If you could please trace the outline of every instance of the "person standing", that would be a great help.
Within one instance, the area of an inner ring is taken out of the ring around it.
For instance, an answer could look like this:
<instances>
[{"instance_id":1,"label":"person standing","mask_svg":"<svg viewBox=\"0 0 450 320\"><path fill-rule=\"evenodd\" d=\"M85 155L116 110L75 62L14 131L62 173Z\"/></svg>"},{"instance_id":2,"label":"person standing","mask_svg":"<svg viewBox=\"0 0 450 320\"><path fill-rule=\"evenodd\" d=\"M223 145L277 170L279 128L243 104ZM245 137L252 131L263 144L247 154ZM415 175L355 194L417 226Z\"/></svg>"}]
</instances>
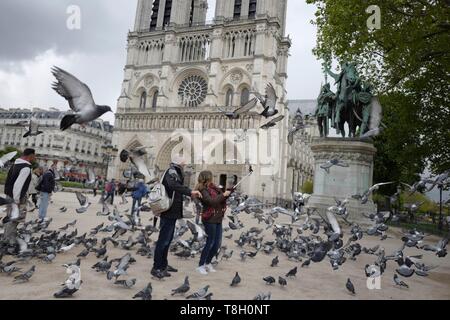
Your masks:
<instances>
[{"instance_id":1,"label":"person standing","mask_svg":"<svg viewBox=\"0 0 450 320\"><path fill-rule=\"evenodd\" d=\"M198 183L196 189L201 192L202 197L201 201L203 209L201 215L203 225L204 225L207 236L207 241L202 252L197 270L201 274L205 275L209 272L216 272L211 263L212 259L217 253L221 246L223 229L222 228L222 223L227 207L226 202L227 198L231 195L231 191L222 192L222 189L217 186L213 183L213 174L209 171L203 171L199 174Z\"/></svg>"},{"instance_id":2,"label":"person standing","mask_svg":"<svg viewBox=\"0 0 450 320\"><path fill-rule=\"evenodd\" d=\"M40 193L39 217L42 223L46 217L49 203L51 194L54 192L55 186L55 176L54 169L56 168L52 167L46 171L42 177L41 181L36 189L41 192Z\"/></svg>"},{"instance_id":3,"label":"person standing","mask_svg":"<svg viewBox=\"0 0 450 320\"><path fill-rule=\"evenodd\" d=\"M7 176L5 184L5 193L15 204L19 206L19 217L11 216L6 216L3 220L4 228L3 241L13 246L17 241L17 227L20 221L23 221L26 217L26 208L27 194L31 180L31 167L36 158L34 149L26 148L21 157L15 161L14 165L10 169Z\"/></svg>"},{"instance_id":4,"label":"person standing","mask_svg":"<svg viewBox=\"0 0 450 320\"><path fill-rule=\"evenodd\" d=\"M28 193L31 197L31 199L35 206L35 208L38 208L37 204L38 200L38 192L36 188L40 182L40 180L42 176L42 167L37 167L39 168L35 168L32 172L31 180Z\"/></svg>"},{"instance_id":5,"label":"person standing","mask_svg":"<svg viewBox=\"0 0 450 320\"><path fill-rule=\"evenodd\" d=\"M118 188L118 193L120 197L121 195L122 202L120 203L121 205L126 204L128 203L127 198L126 200L125 194L128 188L130 181L128 180L124 183L120 182Z\"/></svg>"},{"instance_id":6,"label":"person standing","mask_svg":"<svg viewBox=\"0 0 450 320\"><path fill-rule=\"evenodd\" d=\"M194 191L184 185L184 168L186 164L185 159L179 156L175 156L172 161L168 170L162 178L162 183L166 189L168 197L173 199L172 205L168 211L161 213L160 220L160 230L158 239L156 245L154 256L154 264L150 274L158 278L169 277L171 272L177 272L178 270L168 265L168 254L170 245L174 235L176 221L183 218L183 195L193 197L191 198L200 197L201 199L201 193L198 191Z\"/></svg>"},{"instance_id":7,"label":"person standing","mask_svg":"<svg viewBox=\"0 0 450 320\"><path fill-rule=\"evenodd\" d=\"M133 192L132 196L133 200L132 205L131 214L135 221L138 221L140 217L140 209L139 209L141 205L142 199L148 192L148 190L145 184L143 179L140 179L136 185L135 189Z\"/></svg>"},{"instance_id":8,"label":"person standing","mask_svg":"<svg viewBox=\"0 0 450 320\"><path fill-rule=\"evenodd\" d=\"M110 200L111 205L113 205L115 192L116 188L115 180L113 178L110 182L106 183L105 190L106 194L107 194L105 199L103 200L106 201L110 198L111 198L111 202Z\"/></svg>"},{"instance_id":9,"label":"person standing","mask_svg":"<svg viewBox=\"0 0 450 320\"><path fill-rule=\"evenodd\" d=\"M100 182L98 177L97 177L93 185L93 194L95 198L97 195L97 191L99 188Z\"/></svg>"}]
</instances>

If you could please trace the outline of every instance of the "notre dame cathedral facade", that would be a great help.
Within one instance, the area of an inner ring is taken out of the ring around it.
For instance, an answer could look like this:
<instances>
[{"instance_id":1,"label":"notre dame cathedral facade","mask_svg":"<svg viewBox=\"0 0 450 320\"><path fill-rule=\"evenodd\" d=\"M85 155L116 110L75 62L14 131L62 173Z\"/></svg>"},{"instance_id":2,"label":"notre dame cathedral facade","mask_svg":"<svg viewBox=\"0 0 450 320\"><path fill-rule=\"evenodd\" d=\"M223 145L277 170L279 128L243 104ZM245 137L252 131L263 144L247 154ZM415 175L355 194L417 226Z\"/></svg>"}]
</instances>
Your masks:
<instances>
[{"instance_id":1,"label":"notre dame cathedral facade","mask_svg":"<svg viewBox=\"0 0 450 320\"><path fill-rule=\"evenodd\" d=\"M215 14L213 22L206 21L208 5L207 0L139 0L137 10L134 30L128 34L127 58L121 95L118 102L113 143L119 150L141 146L149 147L147 161L149 168L156 166L163 169L168 166L174 151L182 154L192 165L192 173L187 183L194 186L198 173L202 170L211 170L215 176L216 183L224 185L231 180L239 181L248 172L250 164L255 173L240 186L243 192L273 202L291 198L291 193L300 187L300 171L312 178L312 171L297 157L299 152L295 147L304 146L304 142L290 146L286 139L290 125L286 94L287 65L291 40L285 36L287 0L216 0ZM277 109L285 118L270 130L260 130L261 126L270 120L260 116L263 107L258 107L237 119L228 119L222 111L235 109L253 98L252 92L264 93L268 83L273 85L278 96ZM116 157L107 176L122 179L122 171L128 167Z\"/></svg>"}]
</instances>

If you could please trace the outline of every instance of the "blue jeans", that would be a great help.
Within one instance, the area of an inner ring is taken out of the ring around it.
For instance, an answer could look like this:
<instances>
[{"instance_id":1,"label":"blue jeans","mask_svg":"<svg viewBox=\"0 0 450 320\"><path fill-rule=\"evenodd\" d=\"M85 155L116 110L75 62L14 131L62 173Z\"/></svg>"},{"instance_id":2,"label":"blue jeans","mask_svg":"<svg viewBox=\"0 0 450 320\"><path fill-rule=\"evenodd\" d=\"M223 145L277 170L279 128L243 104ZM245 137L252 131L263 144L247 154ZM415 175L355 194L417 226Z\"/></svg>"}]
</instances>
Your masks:
<instances>
[{"instance_id":1,"label":"blue jeans","mask_svg":"<svg viewBox=\"0 0 450 320\"><path fill-rule=\"evenodd\" d=\"M107 193L107 195L105 199L104 198L105 203L110 197L111 199L110 201L111 205L112 205L114 201L114 192L109 192L111 193Z\"/></svg>"},{"instance_id":2,"label":"blue jeans","mask_svg":"<svg viewBox=\"0 0 450 320\"><path fill-rule=\"evenodd\" d=\"M222 224L214 224L203 222L207 236L207 241L205 246L202 252L199 264L199 266L210 264L213 258L217 253L220 248L222 241Z\"/></svg>"},{"instance_id":3,"label":"blue jeans","mask_svg":"<svg viewBox=\"0 0 450 320\"><path fill-rule=\"evenodd\" d=\"M49 203L49 193L45 192L41 192L40 195L39 214L39 219L44 219L46 216Z\"/></svg>"},{"instance_id":4,"label":"blue jeans","mask_svg":"<svg viewBox=\"0 0 450 320\"><path fill-rule=\"evenodd\" d=\"M131 211L131 216L132 214L133 218L135 213L138 217L140 213L140 212L139 208L137 208L135 210L136 204L137 206L138 207L142 206L141 205L142 198L137 199L133 198L132 208Z\"/></svg>"},{"instance_id":5,"label":"blue jeans","mask_svg":"<svg viewBox=\"0 0 450 320\"><path fill-rule=\"evenodd\" d=\"M176 219L169 219L162 217L160 219L160 230L158 239L156 245L154 255L154 263L153 268L157 270L165 270L169 264L167 259L170 245L172 240L173 240L176 222Z\"/></svg>"}]
</instances>

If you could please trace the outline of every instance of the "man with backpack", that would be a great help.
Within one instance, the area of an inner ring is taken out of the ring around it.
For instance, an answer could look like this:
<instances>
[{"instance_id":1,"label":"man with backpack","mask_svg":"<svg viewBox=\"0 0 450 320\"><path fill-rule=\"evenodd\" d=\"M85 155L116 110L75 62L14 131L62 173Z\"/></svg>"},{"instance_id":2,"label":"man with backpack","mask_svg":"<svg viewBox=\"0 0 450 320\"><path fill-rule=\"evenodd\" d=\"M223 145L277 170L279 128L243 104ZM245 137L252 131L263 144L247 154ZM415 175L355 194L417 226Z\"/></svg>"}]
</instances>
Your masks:
<instances>
[{"instance_id":1,"label":"man with backpack","mask_svg":"<svg viewBox=\"0 0 450 320\"><path fill-rule=\"evenodd\" d=\"M11 201L15 203L19 208L18 216L6 216L3 220L4 228L3 241L13 246L17 241L17 227L20 221L23 221L26 217L26 208L27 194L31 180L31 167L36 158L34 149L28 149L30 148L24 150L21 157L14 162L14 164L10 169L7 176L5 184L5 193Z\"/></svg>"},{"instance_id":2,"label":"man with backpack","mask_svg":"<svg viewBox=\"0 0 450 320\"><path fill-rule=\"evenodd\" d=\"M177 272L178 270L168 265L168 261L167 259L170 245L174 235L176 221L183 218L183 196L188 196L194 198L199 197L199 198L203 197L199 191L194 191L184 185L184 168L186 164L185 159L179 156L175 156L169 168L162 177L161 181L167 192L167 196L171 199L173 199L171 206L166 212L162 212L160 216L160 230L158 239L156 245L154 256L154 264L150 274L157 278L169 277L171 276L169 272Z\"/></svg>"}]
</instances>

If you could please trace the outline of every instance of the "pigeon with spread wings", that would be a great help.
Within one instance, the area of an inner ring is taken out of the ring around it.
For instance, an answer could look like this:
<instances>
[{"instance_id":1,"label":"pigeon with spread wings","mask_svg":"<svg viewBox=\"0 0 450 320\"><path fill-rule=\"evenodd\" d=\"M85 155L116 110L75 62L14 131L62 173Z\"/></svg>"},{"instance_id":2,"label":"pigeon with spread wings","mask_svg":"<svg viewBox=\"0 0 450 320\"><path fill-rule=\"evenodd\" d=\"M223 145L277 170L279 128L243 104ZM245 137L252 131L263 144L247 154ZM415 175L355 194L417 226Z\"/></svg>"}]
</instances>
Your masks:
<instances>
[{"instance_id":1,"label":"pigeon with spread wings","mask_svg":"<svg viewBox=\"0 0 450 320\"><path fill-rule=\"evenodd\" d=\"M56 92L67 100L71 109L76 113L65 115L61 121L60 128L63 131L68 129L74 124L78 124L83 125L98 118L107 112L112 112L112 110L109 106L97 105L95 103L91 91L88 86L76 78L76 77L62 69L57 67L52 67L52 73L58 81L53 83L52 87Z\"/></svg>"},{"instance_id":2,"label":"pigeon with spread wings","mask_svg":"<svg viewBox=\"0 0 450 320\"><path fill-rule=\"evenodd\" d=\"M23 138L34 136L37 136L43 133L44 132L39 130L39 126L38 122L31 120L30 119L29 124L28 130L23 136Z\"/></svg>"},{"instance_id":3,"label":"pigeon with spread wings","mask_svg":"<svg viewBox=\"0 0 450 320\"><path fill-rule=\"evenodd\" d=\"M271 120L267 123L262 126L261 125L261 129L267 130L268 129L277 125L277 123L283 120L284 119L284 115L281 115Z\"/></svg>"},{"instance_id":4,"label":"pigeon with spread wings","mask_svg":"<svg viewBox=\"0 0 450 320\"><path fill-rule=\"evenodd\" d=\"M245 115L244 114L249 112L250 111L255 107L256 107L258 100L255 98L252 99L244 105L232 112L229 112L218 108L224 115L230 119L239 119L241 115Z\"/></svg>"},{"instance_id":5,"label":"pigeon with spread wings","mask_svg":"<svg viewBox=\"0 0 450 320\"><path fill-rule=\"evenodd\" d=\"M359 194L353 195L352 198L356 199L361 201L361 204L365 204L368 202L369 198L369 197L374 191L378 190L380 186L392 184L395 182L387 182L385 183L380 183L376 184L371 187L361 195Z\"/></svg>"},{"instance_id":6,"label":"pigeon with spread wings","mask_svg":"<svg viewBox=\"0 0 450 320\"><path fill-rule=\"evenodd\" d=\"M275 89L272 84L269 83L266 87L265 97L264 97L260 94L256 92L254 93L257 98L261 104L263 106L264 110L260 115L264 116L265 118L269 118L277 114L278 114L278 110L276 110L276 105L278 97L277 97Z\"/></svg>"},{"instance_id":7,"label":"pigeon with spread wings","mask_svg":"<svg viewBox=\"0 0 450 320\"><path fill-rule=\"evenodd\" d=\"M76 196L79 202L81 207L76 209L76 212L80 214L86 212L86 211L91 204L91 203L87 197L88 196L86 196L80 192L76 192Z\"/></svg>"},{"instance_id":8,"label":"pigeon with spread wings","mask_svg":"<svg viewBox=\"0 0 450 320\"><path fill-rule=\"evenodd\" d=\"M153 173L151 173L146 164L144 158L147 153L145 149L147 148L145 147L139 147L132 150L128 150L124 149L120 154L120 161L125 162L129 159L141 174L144 176L147 183L151 182L155 178Z\"/></svg>"},{"instance_id":9,"label":"pigeon with spread wings","mask_svg":"<svg viewBox=\"0 0 450 320\"><path fill-rule=\"evenodd\" d=\"M13 151L13 152L8 153L0 157L0 168L3 168L7 162L11 161L17 154L17 151Z\"/></svg>"}]
</instances>

